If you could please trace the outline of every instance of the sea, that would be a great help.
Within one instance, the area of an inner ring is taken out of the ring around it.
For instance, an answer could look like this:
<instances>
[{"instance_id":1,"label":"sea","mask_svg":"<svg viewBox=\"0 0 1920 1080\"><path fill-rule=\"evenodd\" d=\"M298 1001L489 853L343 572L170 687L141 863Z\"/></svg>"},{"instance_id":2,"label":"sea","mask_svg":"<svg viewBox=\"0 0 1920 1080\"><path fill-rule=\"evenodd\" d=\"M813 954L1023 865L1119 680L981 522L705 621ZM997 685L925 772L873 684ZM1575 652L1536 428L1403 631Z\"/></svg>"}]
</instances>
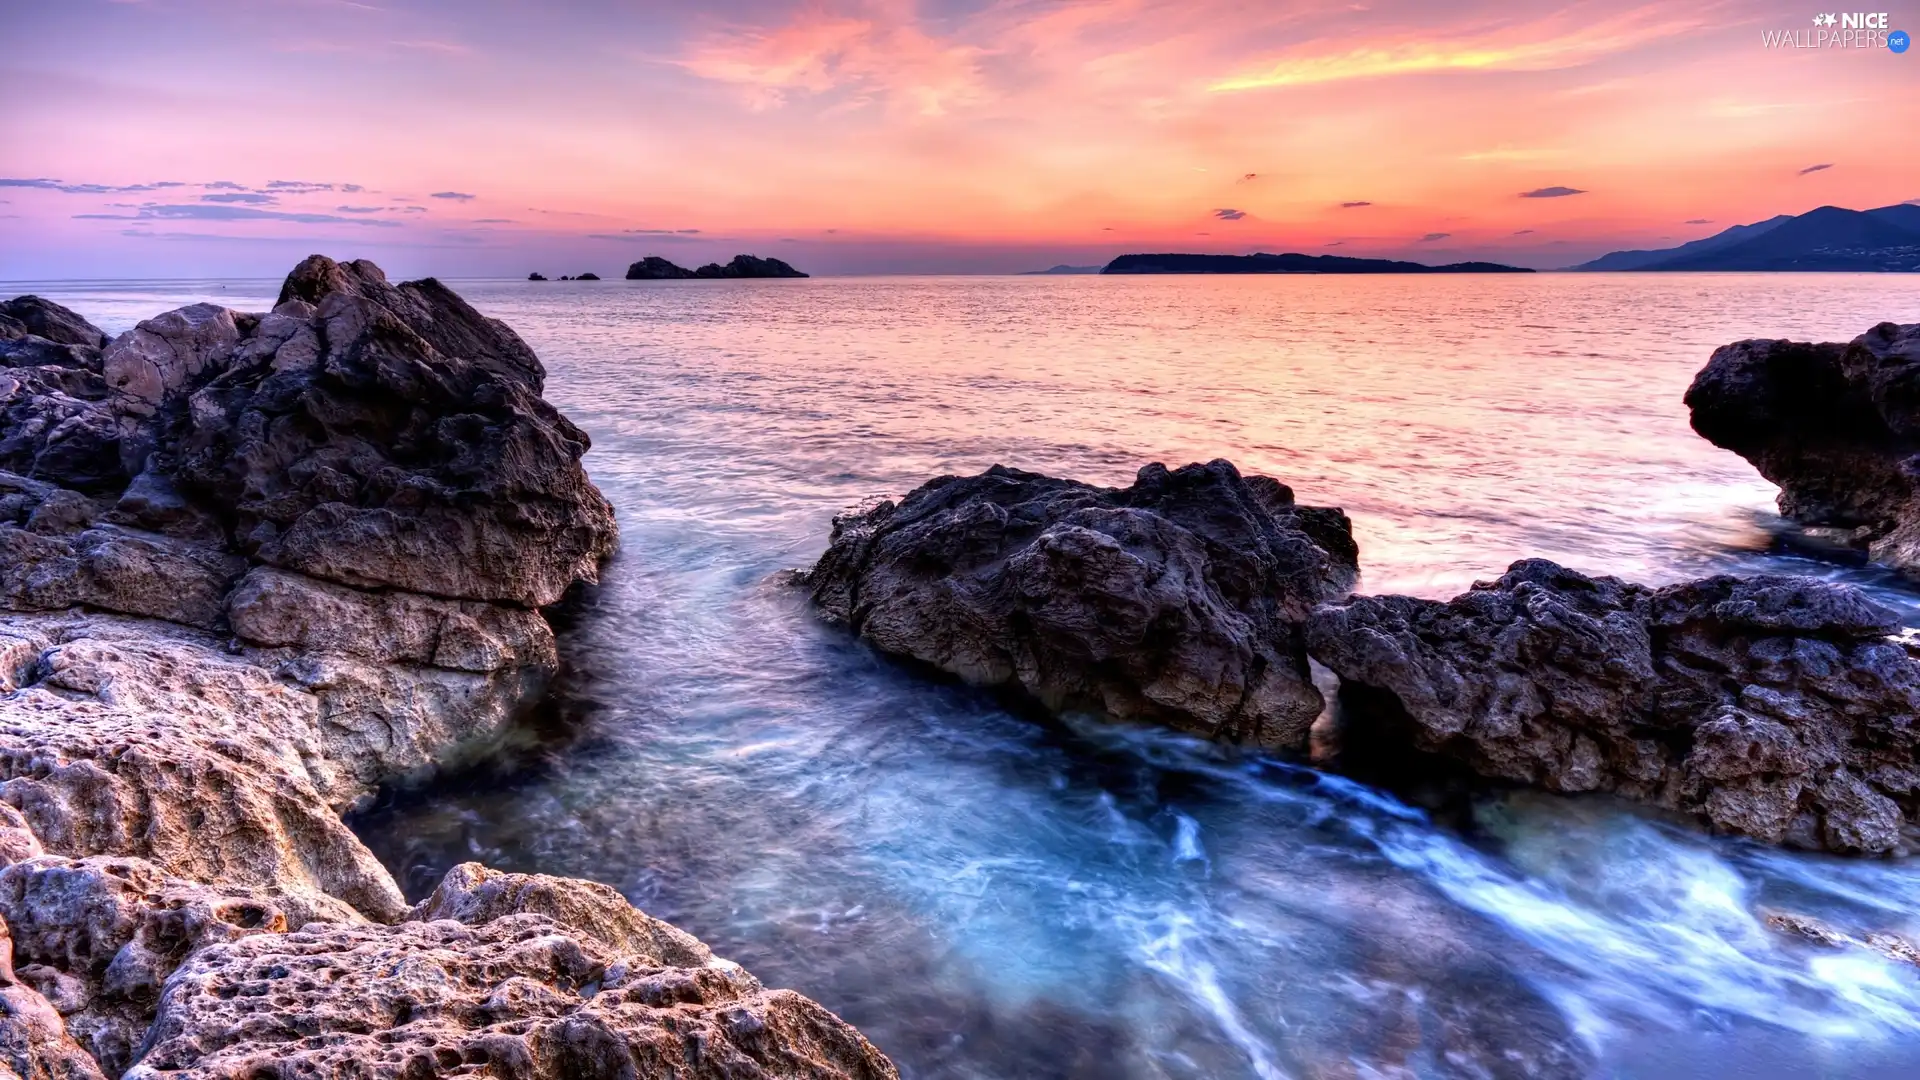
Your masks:
<instances>
[{"instance_id":1,"label":"sea","mask_svg":"<svg viewBox=\"0 0 1920 1080\"><path fill-rule=\"evenodd\" d=\"M1858 584L1920 624L1920 589L1793 531L1775 515L1772 485L1689 430L1683 391L1717 345L1749 336L1845 341L1881 321L1920 321L1920 275L1541 274L1476 276L952 277L663 282L448 281L474 305L516 328L547 365L547 395L593 437L586 466L618 511L623 544L600 584L561 625L570 666L562 709L500 759L385 795L352 824L414 897L460 861L602 880L774 985L804 992L850 1020L916 1080L1639 1077L1909 1077L1920 1074L1920 970L1863 949L1823 949L1768 928L1770 913L1812 916L1847 934L1920 933L1920 859L1861 861L1782 851L1720 837L1608 798L1482 793L1449 813L1286 756L1233 751L1162 731L1032 716L988 695L898 666L817 619L784 572L813 562L843 508L996 463L1119 486L1145 464L1227 459L1352 515L1366 591L1446 598L1528 556L1653 584L1718 572L1798 572ZM167 308L204 299L254 311L272 305L275 281L8 283L62 301L115 333Z\"/></svg>"}]
</instances>

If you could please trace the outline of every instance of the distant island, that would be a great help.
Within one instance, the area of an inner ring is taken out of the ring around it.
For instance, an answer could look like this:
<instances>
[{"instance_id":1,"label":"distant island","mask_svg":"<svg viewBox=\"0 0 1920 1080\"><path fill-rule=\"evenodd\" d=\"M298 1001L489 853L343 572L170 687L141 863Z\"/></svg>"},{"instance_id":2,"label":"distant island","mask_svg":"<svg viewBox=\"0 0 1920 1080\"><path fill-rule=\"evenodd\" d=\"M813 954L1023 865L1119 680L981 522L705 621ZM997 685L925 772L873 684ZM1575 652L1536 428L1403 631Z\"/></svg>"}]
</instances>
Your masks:
<instances>
[{"instance_id":1,"label":"distant island","mask_svg":"<svg viewBox=\"0 0 1920 1080\"><path fill-rule=\"evenodd\" d=\"M1103 267L1099 265L1079 265L1059 264L1045 270L1027 271L1021 272L1021 276L1098 274L1103 272Z\"/></svg>"},{"instance_id":2,"label":"distant island","mask_svg":"<svg viewBox=\"0 0 1920 1080\"><path fill-rule=\"evenodd\" d=\"M1256 253L1251 255L1169 254L1127 254L1116 257L1099 272L1106 274L1374 274L1397 273L1533 273L1530 269L1488 262L1466 262L1434 266L1407 261L1322 255Z\"/></svg>"},{"instance_id":3,"label":"distant island","mask_svg":"<svg viewBox=\"0 0 1920 1080\"><path fill-rule=\"evenodd\" d=\"M1862 211L1826 205L1800 215L1780 215L1755 223L1733 226L1715 235L1667 249L1617 251L1572 268L1584 271L1793 271L1920 272L1920 205L1903 203Z\"/></svg>"},{"instance_id":4,"label":"distant island","mask_svg":"<svg viewBox=\"0 0 1920 1080\"><path fill-rule=\"evenodd\" d=\"M658 256L648 256L630 266L625 276L629 280L716 279L743 278L805 278L811 276L776 258L762 258L747 254L739 254L726 264L710 263L693 270L682 267Z\"/></svg>"}]
</instances>

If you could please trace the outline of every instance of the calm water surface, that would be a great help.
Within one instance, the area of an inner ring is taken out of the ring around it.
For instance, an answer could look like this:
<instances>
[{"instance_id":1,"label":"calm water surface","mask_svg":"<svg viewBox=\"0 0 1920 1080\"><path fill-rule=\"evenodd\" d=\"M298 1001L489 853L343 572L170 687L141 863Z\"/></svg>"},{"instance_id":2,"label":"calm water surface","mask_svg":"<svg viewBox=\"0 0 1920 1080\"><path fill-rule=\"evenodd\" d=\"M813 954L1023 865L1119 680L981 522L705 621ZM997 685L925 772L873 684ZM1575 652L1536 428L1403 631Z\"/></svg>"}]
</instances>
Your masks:
<instances>
[{"instance_id":1,"label":"calm water surface","mask_svg":"<svg viewBox=\"0 0 1920 1080\"><path fill-rule=\"evenodd\" d=\"M1511 796L1443 826L1396 796L1289 761L1236 755L1163 734L1019 718L981 695L904 672L814 620L777 572L812 562L839 508L997 462L1120 485L1142 464L1228 458L1353 515L1367 589L1446 597L1528 555L1653 582L1727 569L1812 572L1862 583L1920 619L1920 599L1883 574L1798 553L1777 532L1769 484L1689 431L1680 396L1715 344L1750 335L1844 340L1882 319L1920 319L1920 278L1893 276L1539 276L1519 277L1070 278L456 284L476 305L519 329L550 368L548 395L594 436L588 467L620 512L624 547L594 605L568 633L585 730L518 766L394 797L357 825L415 895L458 861L600 879L777 984L810 994L855 1022L914 1078L1644 1077L1909 1076L1920 1067L1920 973L1861 952L1821 952L1775 936L1761 921L1773 909L1815 914L1851 931L1920 931L1920 862L1841 862L1710 839L1605 800ZM112 330L192 298L263 308L277 282L37 284Z\"/></svg>"}]
</instances>

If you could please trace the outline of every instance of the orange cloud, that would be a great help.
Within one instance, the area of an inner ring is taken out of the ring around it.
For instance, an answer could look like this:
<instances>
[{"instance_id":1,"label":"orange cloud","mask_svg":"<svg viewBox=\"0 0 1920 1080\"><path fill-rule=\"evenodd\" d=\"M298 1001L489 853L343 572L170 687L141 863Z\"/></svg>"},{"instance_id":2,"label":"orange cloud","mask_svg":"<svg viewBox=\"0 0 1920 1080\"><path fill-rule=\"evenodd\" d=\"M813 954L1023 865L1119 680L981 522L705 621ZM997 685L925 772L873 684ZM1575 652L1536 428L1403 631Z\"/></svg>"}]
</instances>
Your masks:
<instances>
[{"instance_id":1,"label":"orange cloud","mask_svg":"<svg viewBox=\"0 0 1920 1080\"><path fill-rule=\"evenodd\" d=\"M1545 71L1579 66L1603 57L1699 28L1700 17L1673 19L1670 8L1645 8L1587 26L1568 26L1564 17L1457 36L1449 40L1434 41L1408 37L1387 45L1371 45L1344 51L1306 51L1277 60L1269 66L1214 82L1207 88L1214 92L1232 92L1363 79L1448 72L1503 71Z\"/></svg>"}]
</instances>

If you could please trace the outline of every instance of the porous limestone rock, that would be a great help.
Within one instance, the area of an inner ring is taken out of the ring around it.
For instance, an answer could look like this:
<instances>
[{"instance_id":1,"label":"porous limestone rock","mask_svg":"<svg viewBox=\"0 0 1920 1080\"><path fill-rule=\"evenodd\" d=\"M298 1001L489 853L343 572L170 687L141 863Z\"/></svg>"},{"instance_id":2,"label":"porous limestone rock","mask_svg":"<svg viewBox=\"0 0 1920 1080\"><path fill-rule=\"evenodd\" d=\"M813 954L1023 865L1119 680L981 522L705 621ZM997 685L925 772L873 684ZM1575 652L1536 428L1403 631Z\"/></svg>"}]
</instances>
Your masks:
<instances>
[{"instance_id":1,"label":"porous limestone rock","mask_svg":"<svg viewBox=\"0 0 1920 1080\"><path fill-rule=\"evenodd\" d=\"M1160 723L1225 741L1268 746L1298 746L1324 703L1309 679L1301 627L1314 605L1344 595L1357 578L1357 548L1341 511L1296 505L1288 487L1267 477L1242 477L1230 462L1219 460L1170 471L1160 464L1146 465L1130 488L1114 490L997 466L978 476L936 478L903 499L835 519L830 547L805 578L820 610L885 652L922 662L975 684L1019 689L1052 710L1092 709L1118 719Z\"/></svg>"},{"instance_id":2,"label":"porous limestone rock","mask_svg":"<svg viewBox=\"0 0 1920 1080\"><path fill-rule=\"evenodd\" d=\"M268 891L236 886L206 886L168 877L145 860L102 857L83 859L42 856L0 870L0 916L11 929L17 976L55 1002L67 1031L109 1075L119 1075L133 1061L157 1008L163 984L188 954L205 945L261 933L285 933L289 928L289 917ZM300 914L302 923L315 915L350 924L361 921L350 908L337 903Z\"/></svg>"},{"instance_id":3,"label":"porous limestone rock","mask_svg":"<svg viewBox=\"0 0 1920 1080\"><path fill-rule=\"evenodd\" d=\"M13 963L13 945L5 918L0 918L0 1080L104 1080L104 1075L92 1057L71 1038L57 1009L41 993L17 979Z\"/></svg>"},{"instance_id":4,"label":"porous limestone rock","mask_svg":"<svg viewBox=\"0 0 1920 1080\"><path fill-rule=\"evenodd\" d=\"M1737 342L1717 349L1686 393L1693 429L1716 445L1737 452L1780 489L1780 513L1795 522L1839 530L1843 538L1866 548L1874 560L1906 571L1920 572L1920 324L1881 323L1847 344L1758 339Z\"/></svg>"},{"instance_id":5,"label":"porous limestone rock","mask_svg":"<svg viewBox=\"0 0 1920 1080\"><path fill-rule=\"evenodd\" d=\"M614 907L618 894L586 883L498 874L460 866L411 920L394 926L312 926L290 933L243 938L201 949L169 981L144 1054L128 1080L231 1080L268 1074L326 1079L490 1075L539 1080L611 1080L634 1077L890 1080L898 1075L891 1063L852 1028L800 994L767 990L736 965L712 958L703 945L674 931L641 927Z\"/></svg>"},{"instance_id":6,"label":"porous limestone rock","mask_svg":"<svg viewBox=\"0 0 1920 1080\"><path fill-rule=\"evenodd\" d=\"M1920 664L1895 637L1899 618L1849 586L1789 577L1712 577L1656 589L1578 573L1544 560L1516 562L1504 576L1445 603L1400 596L1360 597L1316 610L1307 628L1311 656L1338 674L1349 739L1362 748L1405 745L1460 761L1481 775L1562 792L1604 791L1697 815L1724 832L1842 853L1889 854L1906 850L1903 831L1919 809Z\"/></svg>"}]
</instances>

